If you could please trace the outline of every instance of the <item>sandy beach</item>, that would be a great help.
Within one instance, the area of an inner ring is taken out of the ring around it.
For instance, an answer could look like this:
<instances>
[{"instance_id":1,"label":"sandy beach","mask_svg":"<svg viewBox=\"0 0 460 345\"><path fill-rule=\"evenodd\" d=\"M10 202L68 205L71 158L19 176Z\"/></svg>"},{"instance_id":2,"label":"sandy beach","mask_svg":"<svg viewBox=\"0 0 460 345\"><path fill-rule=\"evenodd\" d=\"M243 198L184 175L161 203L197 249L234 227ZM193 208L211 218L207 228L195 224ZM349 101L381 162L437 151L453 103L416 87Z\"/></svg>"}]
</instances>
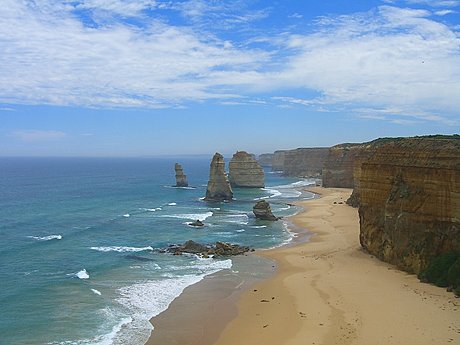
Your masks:
<instances>
[{"instance_id":1,"label":"sandy beach","mask_svg":"<svg viewBox=\"0 0 460 345\"><path fill-rule=\"evenodd\" d=\"M282 345L309 344L338 345L351 344L362 345L395 344L407 345L460 344L460 299L443 289L419 282L417 278L378 260L363 251L359 244L359 222L357 210L346 205L345 201L352 191L348 189L327 189L316 187L310 190L322 197L299 203L305 210L290 219L298 227L315 233L309 241L265 251L258 251L257 254L277 262L276 273L269 278L251 285L216 276L190 287L162 314L152 320L157 328L147 344L152 345L194 344L199 345L224 345L247 344Z\"/></svg>"},{"instance_id":2,"label":"sandy beach","mask_svg":"<svg viewBox=\"0 0 460 345\"><path fill-rule=\"evenodd\" d=\"M309 242L294 246L284 247L259 253L278 262L277 273L271 278L255 285L243 293L238 303L238 316L230 322L217 340L216 345L257 344L271 345L320 344L328 345L361 344L365 345L392 344L411 345L460 344L460 299L440 288L419 282L415 276L404 273L362 251L359 244L359 223L357 210L344 204L352 190L314 188L313 192L320 194L321 198L302 202L305 211L292 218L295 224L316 233Z\"/></svg>"}]
</instances>

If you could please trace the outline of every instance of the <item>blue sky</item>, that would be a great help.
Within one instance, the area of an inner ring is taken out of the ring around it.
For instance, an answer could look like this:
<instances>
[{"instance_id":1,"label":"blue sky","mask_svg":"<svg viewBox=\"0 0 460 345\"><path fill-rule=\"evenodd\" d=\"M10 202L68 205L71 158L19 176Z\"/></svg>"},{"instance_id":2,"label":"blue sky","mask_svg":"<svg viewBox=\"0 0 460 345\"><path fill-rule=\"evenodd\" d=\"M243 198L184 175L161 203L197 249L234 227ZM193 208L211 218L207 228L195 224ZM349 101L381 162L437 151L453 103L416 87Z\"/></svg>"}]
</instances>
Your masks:
<instances>
[{"instance_id":1,"label":"blue sky","mask_svg":"<svg viewBox=\"0 0 460 345\"><path fill-rule=\"evenodd\" d=\"M149 0L3 0L0 17L0 155L53 156L134 156L150 155L230 153L240 149L258 153L297 147L329 146L343 142L361 142L379 137L460 133L460 0L303 1Z\"/></svg>"}]
</instances>

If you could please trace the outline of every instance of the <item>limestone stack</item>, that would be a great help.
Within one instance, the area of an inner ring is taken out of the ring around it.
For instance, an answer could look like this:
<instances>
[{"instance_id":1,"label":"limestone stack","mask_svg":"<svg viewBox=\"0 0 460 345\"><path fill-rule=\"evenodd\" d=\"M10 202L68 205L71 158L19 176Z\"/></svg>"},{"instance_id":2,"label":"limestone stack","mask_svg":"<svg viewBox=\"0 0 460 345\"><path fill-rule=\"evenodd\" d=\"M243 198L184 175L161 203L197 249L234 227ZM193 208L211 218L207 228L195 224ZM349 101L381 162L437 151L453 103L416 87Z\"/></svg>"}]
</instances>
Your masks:
<instances>
[{"instance_id":1,"label":"limestone stack","mask_svg":"<svg viewBox=\"0 0 460 345\"><path fill-rule=\"evenodd\" d=\"M225 172L225 164L223 156L219 153L215 153L210 165L210 172L205 199L207 201L228 201L232 200L233 196L233 192L230 185Z\"/></svg>"},{"instance_id":2,"label":"limestone stack","mask_svg":"<svg viewBox=\"0 0 460 345\"><path fill-rule=\"evenodd\" d=\"M255 204L253 208L253 212L256 218L263 220L276 221L281 218L275 216L272 212L271 209L270 205L267 201L263 200L260 200Z\"/></svg>"},{"instance_id":3,"label":"limestone stack","mask_svg":"<svg viewBox=\"0 0 460 345\"><path fill-rule=\"evenodd\" d=\"M253 156L244 151L237 151L233 156L229 164L229 181L232 187L255 188L263 188L265 185L265 179L264 172L262 168L259 164L253 157Z\"/></svg>"},{"instance_id":4,"label":"limestone stack","mask_svg":"<svg viewBox=\"0 0 460 345\"><path fill-rule=\"evenodd\" d=\"M425 268L433 257L452 251L460 252L460 136L434 136L430 137L398 138L383 143L374 148L373 154L361 163L359 177L359 191L360 241L363 248L380 259L396 265L400 268L413 273L418 273Z\"/></svg>"},{"instance_id":5,"label":"limestone stack","mask_svg":"<svg viewBox=\"0 0 460 345\"><path fill-rule=\"evenodd\" d=\"M183 171L182 167L179 163L175 163L175 173L176 183L176 187L188 187L188 184L186 176Z\"/></svg>"}]
</instances>

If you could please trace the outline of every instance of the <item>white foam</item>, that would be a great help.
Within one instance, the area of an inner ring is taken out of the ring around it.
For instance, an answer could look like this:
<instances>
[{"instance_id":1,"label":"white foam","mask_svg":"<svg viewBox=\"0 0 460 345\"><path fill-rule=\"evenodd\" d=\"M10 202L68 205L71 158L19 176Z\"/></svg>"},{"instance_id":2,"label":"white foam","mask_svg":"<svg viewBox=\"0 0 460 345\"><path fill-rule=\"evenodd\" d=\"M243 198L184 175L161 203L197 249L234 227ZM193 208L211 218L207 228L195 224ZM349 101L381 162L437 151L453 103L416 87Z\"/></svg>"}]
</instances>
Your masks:
<instances>
[{"instance_id":1,"label":"white foam","mask_svg":"<svg viewBox=\"0 0 460 345\"><path fill-rule=\"evenodd\" d=\"M62 235L51 235L42 237L36 236L26 236L29 238L36 239L34 240L41 241L57 240L61 240L62 239Z\"/></svg>"},{"instance_id":2,"label":"white foam","mask_svg":"<svg viewBox=\"0 0 460 345\"><path fill-rule=\"evenodd\" d=\"M124 214L123 217L127 218L131 217L130 216L129 212L128 214Z\"/></svg>"},{"instance_id":3,"label":"white foam","mask_svg":"<svg viewBox=\"0 0 460 345\"><path fill-rule=\"evenodd\" d=\"M91 291L95 294L101 296L101 292L99 290L91 288Z\"/></svg>"},{"instance_id":4,"label":"white foam","mask_svg":"<svg viewBox=\"0 0 460 345\"><path fill-rule=\"evenodd\" d=\"M142 282L129 286L124 287L117 290L120 296L116 301L128 309L132 318L132 323L127 325L125 331L117 335L114 344L144 344L147 340L152 330L152 326L148 320L166 310L171 302L182 293L185 288L198 282L208 275L227 268L232 268L232 260L194 259L187 268L191 268L197 273L178 277L171 276L167 279L153 280L146 282Z\"/></svg>"},{"instance_id":5,"label":"white foam","mask_svg":"<svg viewBox=\"0 0 460 345\"><path fill-rule=\"evenodd\" d=\"M241 233L241 232L245 232L245 229L238 229L240 230L236 230L236 232Z\"/></svg>"},{"instance_id":6,"label":"white foam","mask_svg":"<svg viewBox=\"0 0 460 345\"><path fill-rule=\"evenodd\" d=\"M256 229L260 228L264 228L268 227L265 225L261 225L263 226L251 226L251 228L256 228Z\"/></svg>"},{"instance_id":7,"label":"white foam","mask_svg":"<svg viewBox=\"0 0 460 345\"><path fill-rule=\"evenodd\" d=\"M104 246L100 247L91 247L90 249L102 252L134 252L149 251L153 251L153 249L151 246L143 247L137 247L117 246Z\"/></svg>"},{"instance_id":8,"label":"white foam","mask_svg":"<svg viewBox=\"0 0 460 345\"><path fill-rule=\"evenodd\" d=\"M174 202L172 202L167 204L170 206L175 206L178 204Z\"/></svg>"},{"instance_id":9,"label":"white foam","mask_svg":"<svg viewBox=\"0 0 460 345\"><path fill-rule=\"evenodd\" d=\"M160 217L171 218L187 219L192 220L198 220L203 221L212 216L213 214L213 212L208 212L204 213L186 214L161 215Z\"/></svg>"},{"instance_id":10,"label":"white foam","mask_svg":"<svg viewBox=\"0 0 460 345\"><path fill-rule=\"evenodd\" d=\"M89 275L86 270L87 269L83 269L81 270L75 274L79 279L89 279Z\"/></svg>"}]
</instances>

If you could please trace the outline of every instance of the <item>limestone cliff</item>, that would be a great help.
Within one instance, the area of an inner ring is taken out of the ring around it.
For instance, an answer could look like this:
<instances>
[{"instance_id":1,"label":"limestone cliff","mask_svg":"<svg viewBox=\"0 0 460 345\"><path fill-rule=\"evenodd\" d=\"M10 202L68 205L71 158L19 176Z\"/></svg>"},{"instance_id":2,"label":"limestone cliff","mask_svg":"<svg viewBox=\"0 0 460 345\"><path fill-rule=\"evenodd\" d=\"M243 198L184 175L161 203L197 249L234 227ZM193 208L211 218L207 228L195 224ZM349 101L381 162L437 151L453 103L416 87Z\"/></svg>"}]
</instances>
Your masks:
<instances>
[{"instance_id":1,"label":"limestone cliff","mask_svg":"<svg viewBox=\"0 0 460 345\"><path fill-rule=\"evenodd\" d=\"M359 182L359 192L360 240L362 247L380 259L392 263L409 272L419 273L433 257L451 251L460 251L460 136L446 137L436 136L432 137L401 138L384 141L373 147L372 154L361 162L358 176Z\"/></svg>"},{"instance_id":2,"label":"limestone cliff","mask_svg":"<svg viewBox=\"0 0 460 345\"><path fill-rule=\"evenodd\" d=\"M265 178L263 169L262 168L253 157L253 156L244 151L237 151L233 156L229 164L229 181L232 187L255 188L263 188L265 184L264 182Z\"/></svg>"},{"instance_id":3,"label":"limestone cliff","mask_svg":"<svg viewBox=\"0 0 460 345\"><path fill-rule=\"evenodd\" d=\"M216 153L213 158L210 165L210 172L205 199L207 201L227 201L232 200L233 196L233 192L225 174L225 164L223 156L219 153Z\"/></svg>"},{"instance_id":4,"label":"limestone cliff","mask_svg":"<svg viewBox=\"0 0 460 345\"><path fill-rule=\"evenodd\" d=\"M278 150L274 152L272 159L272 171L283 171L284 169L284 163L286 150Z\"/></svg>"},{"instance_id":5,"label":"limestone cliff","mask_svg":"<svg viewBox=\"0 0 460 345\"><path fill-rule=\"evenodd\" d=\"M175 173L176 183L176 187L188 187L188 184L186 176L183 171L182 167L179 163L175 163Z\"/></svg>"},{"instance_id":6,"label":"limestone cliff","mask_svg":"<svg viewBox=\"0 0 460 345\"><path fill-rule=\"evenodd\" d=\"M262 154L258 156L258 163L263 167L272 167L272 162L274 154L272 153L265 153L267 154Z\"/></svg>"},{"instance_id":7,"label":"limestone cliff","mask_svg":"<svg viewBox=\"0 0 460 345\"><path fill-rule=\"evenodd\" d=\"M323 187L352 188L354 187L354 180L353 175L355 163L362 153L364 144L351 144L347 143L334 146L330 148L326 159L324 165L322 178L323 178Z\"/></svg>"},{"instance_id":8,"label":"limestone cliff","mask_svg":"<svg viewBox=\"0 0 460 345\"><path fill-rule=\"evenodd\" d=\"M285 151L284 156L284 160L283 175L287 176L310 177L321 177L324 163L328 154L329 148L299 148L297 149Z\"/></svg>"}]
</instances>

